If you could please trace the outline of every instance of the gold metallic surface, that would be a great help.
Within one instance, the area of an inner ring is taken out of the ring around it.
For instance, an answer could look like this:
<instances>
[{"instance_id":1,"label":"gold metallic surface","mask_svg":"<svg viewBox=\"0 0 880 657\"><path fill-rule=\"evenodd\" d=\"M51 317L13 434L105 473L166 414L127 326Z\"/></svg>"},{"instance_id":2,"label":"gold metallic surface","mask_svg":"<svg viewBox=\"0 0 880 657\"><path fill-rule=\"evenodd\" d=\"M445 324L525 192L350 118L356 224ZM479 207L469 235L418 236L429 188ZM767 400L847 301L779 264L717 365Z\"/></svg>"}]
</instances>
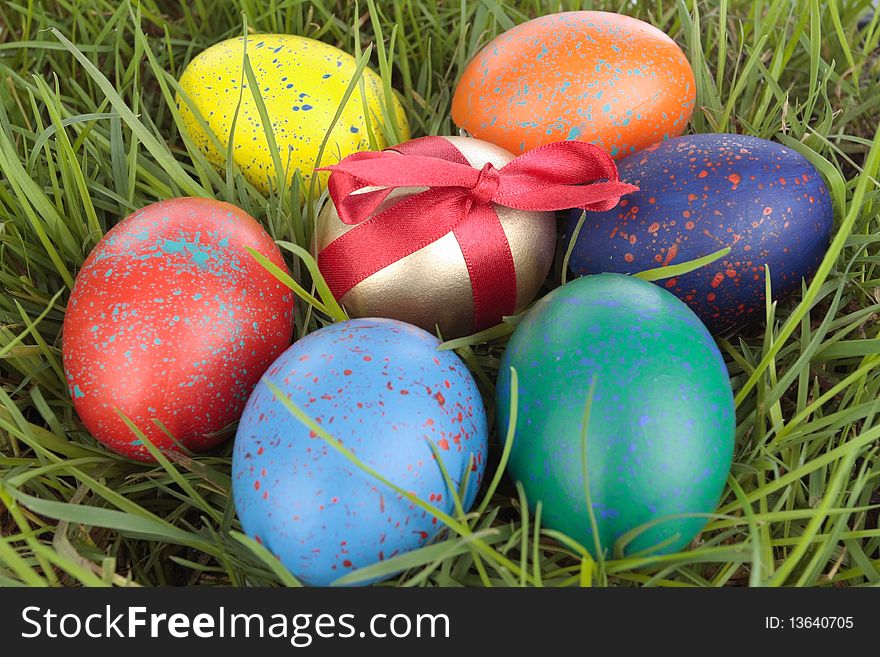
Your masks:
<instances>
[{"instance_id":1,"label":"gold metallic surface","mask_svg":"<svg viewBox=\"0 0 880 657\"><path fill-rule=\"evenodd\" d=\"M454 235L450 233L439 240L377 272L354 287L339 300L351 317L388 317L414 324L434 333L439 325L442 338L448 339L467 335L472 332L473 316L473 297L471 283L463 255ZM552 264L556 234L555 217L552 212L529 212L510 209L495 205L495 209L509 242L514 261L517 279L517 312L530 303L539 290ZM463 137L444 137L459 149L472 166L480 169L487 161L500 168L514 157L507 151L491 144ZM351 228L340 221L332 202L328 201L317 218L316 245L319 251ZM419 188L403 188L392 193L380 210L404 197L423 190Z\"/></svg>"}]
</instances>

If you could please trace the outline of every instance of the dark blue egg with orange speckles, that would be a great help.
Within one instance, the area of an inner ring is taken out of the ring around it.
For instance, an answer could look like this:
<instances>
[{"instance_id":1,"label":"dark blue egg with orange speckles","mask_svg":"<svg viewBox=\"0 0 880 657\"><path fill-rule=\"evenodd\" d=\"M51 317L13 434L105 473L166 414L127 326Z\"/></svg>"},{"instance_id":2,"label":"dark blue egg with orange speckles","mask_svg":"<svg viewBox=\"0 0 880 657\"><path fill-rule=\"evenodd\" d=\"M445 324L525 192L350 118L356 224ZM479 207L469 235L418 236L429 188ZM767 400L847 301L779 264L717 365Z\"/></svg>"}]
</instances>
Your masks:
<instances>
[{"instance_id":1,"label":"dark blue egg with orange speckles","mask_svg":"<svg viewBox=\"0 0 880 657\"><path fill-rule=\"evenodd\" d=\"M805 157L790 148L759 138L729 134L699 134L668 140L619 161L620 179L639 186L640 190L624 198L616 209L603 213L588 213L570 257L570 269L577 274L608 272L631 273L692 260L730 246L730 254L693 272L658 282L688 304L715 334L727 331L765 314L765 265L769 266L771 287L775 300L801 288L801 280L813 275L828 248L833 224L833 207L827 187L817 169ZM565 236L571 237L582 213L578 209L570 213Z\"/></svg>"},{"instance_id":2,"label":"dark blue egg with orange speckles","mask_svg":"<svg viewBox=\"0 0 880 657\"><path fill-rule=\"evenodd\" d=\"M284 565L306 584L324 586L355 570L427 545L443 526L434 516L363 470L293 415L267 384L272 383L300 409L361 460L397 486L449 514L454 513L454 497L433 454L439 454L466 511L473 502L484 471L487 447L487 421L483 402L472 375L454 352L437 350L440 341L422 329L391 319L356 319L338 323L312 333L294 344L272 364L248 401L236 435L233 459L233 496L244 530L278 556Z\"/></svg>"}]
</instances>

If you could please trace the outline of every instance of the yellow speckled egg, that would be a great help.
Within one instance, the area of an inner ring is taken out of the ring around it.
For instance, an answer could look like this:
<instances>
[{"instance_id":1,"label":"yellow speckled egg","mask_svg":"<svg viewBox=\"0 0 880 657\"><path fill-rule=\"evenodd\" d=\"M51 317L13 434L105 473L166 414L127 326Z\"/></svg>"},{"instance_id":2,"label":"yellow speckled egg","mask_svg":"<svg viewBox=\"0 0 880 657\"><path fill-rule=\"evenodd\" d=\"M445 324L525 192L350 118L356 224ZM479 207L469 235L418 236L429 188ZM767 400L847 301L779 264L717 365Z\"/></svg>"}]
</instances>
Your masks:
<instances>
[{"instance_id":1,"label":"yellow speckled egg","mask_svg":"<svg viewBox=\"0 0 880 657\"><path fill-rule=\"evenodd\" d=\"M364 106L360 92L356 88L332 130L320 164L316 163L319 149L345 93L356 71L356 60L351 55L320 41L293 35L266 34L247 37L247 51L271 125L286 180L290 181L298 168L307 184L317 166L333 164L351 153L370 149L367 121L381 149L390 145L381 128L382 86L380 76L366 68L363 75L369 117L365 117ZM243 65L244 37L237 37L215 44L194 58L181 76L180 84L192 106L178 95L177 101L187 134L214 165L223 170L239 97L241 103L234 129L233 158L248 180L264 192L277 185L275 166L255 97L246 80ZM393 104L403 140L409 139L409 127L402 107L395 96ZM224 147L220 153L192 109L196 109ZM321 181L326 183L326 174L321 173Z\"/></svg>"}]
</instances>

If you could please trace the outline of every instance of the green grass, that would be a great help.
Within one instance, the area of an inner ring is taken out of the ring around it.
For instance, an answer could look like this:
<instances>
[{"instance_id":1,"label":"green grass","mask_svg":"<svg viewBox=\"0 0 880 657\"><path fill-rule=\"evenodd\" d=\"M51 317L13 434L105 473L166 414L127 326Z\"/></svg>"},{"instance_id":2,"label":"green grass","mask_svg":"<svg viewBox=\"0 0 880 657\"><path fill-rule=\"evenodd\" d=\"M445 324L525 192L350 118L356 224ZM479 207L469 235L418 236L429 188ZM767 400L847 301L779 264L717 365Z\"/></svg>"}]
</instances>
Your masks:
<instances>
[{"instance_id":1,"label":"green grass","mask_svg":"<svg viewBox=\"0 0 880 657\"><path fill-rule=\"evenodd\" d=\"M207 195L237 204L259 219L284 246L295 280L302 284L296 319L297 337L341 316L340 310L308 276L315 267L307 252L318 204L301 205L298 185L263 197L231 166L217 173L181 134L173 98L183 66L201 49L244 30L294 33L318 38L361 56L400 92L415 135L455 133L449 114L451 92L468 59L494 35L534 15L572 8L623 10L661 27L684 46L696 74L699 104L690 128L694 132L733 131L774 139L805 153L824 174L835 202L837 234L818 273L798 297L767 307L766 321L718 342L727 360L737 403L737 445L733 469L720 507L694 545L678 554L592 560L583 548L540 524L540 514L529 515L523 492L499 471L506 458L497 435L483 491L473 512L443 517L449 529L440 542L353 574L364 579L405 568L407 572L384 585L853 586L880 584L880 413L880 216L877 212L880 108L880 18L860 32L856 25L870 0L742 0L622 2L479 1L364 2L359 9L342 0L197 0L187 3L141 0L138 6L107 0L0 1L0 383L0 585L298 584L265 549L242 534L230 499L229 444L210 456L159 455L157 465L131 462L99 448L77 419L63 381L59 333L70 288L84 257L112 224L147 203L179 194ZM492 389L509 325L451 344L475 371L494 417ZM396 135L397 126L386 119L384 131ZM547 284L559 284L559 269Z\"/></svg>"}]
</instances>

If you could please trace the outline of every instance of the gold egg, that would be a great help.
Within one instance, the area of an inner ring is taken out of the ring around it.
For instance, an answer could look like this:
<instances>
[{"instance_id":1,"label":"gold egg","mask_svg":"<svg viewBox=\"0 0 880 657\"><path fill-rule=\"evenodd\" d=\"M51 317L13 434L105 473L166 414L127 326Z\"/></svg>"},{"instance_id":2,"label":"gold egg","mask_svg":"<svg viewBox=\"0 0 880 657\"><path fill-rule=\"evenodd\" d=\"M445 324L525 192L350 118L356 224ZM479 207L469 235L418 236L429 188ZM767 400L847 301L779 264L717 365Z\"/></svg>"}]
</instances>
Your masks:
<instances>
[{"instance_id":1,"label":"gold egg","mask_svg":"<svg viewBox=\"0 0 880 657\"><path fill-rule=\"evenodd\" d=\"M351 317L387 317L407 322L434 333L438 330L445 340L474 333L474 298L467 266L459 243L451 232L444 237L382 269L354 286L338 300ZM516 313L525 308L537 294L550 269L554 255L556 235L556 221L554 212L524 211L493 205L509 244L514 263L516 279ZM454 145L473 167L480 169L488 162L499 169L515 157L509 152L485 141L463 137L442 137ZM314 246L319 252L336 239L355 227L341 222L332 201L328 201L318 216ZM426 189L411 187L394 190L376 212L381 211L402 199ZM491 323L498 323L503 319L497 316Z\"/></svg>"}]
</instances>

